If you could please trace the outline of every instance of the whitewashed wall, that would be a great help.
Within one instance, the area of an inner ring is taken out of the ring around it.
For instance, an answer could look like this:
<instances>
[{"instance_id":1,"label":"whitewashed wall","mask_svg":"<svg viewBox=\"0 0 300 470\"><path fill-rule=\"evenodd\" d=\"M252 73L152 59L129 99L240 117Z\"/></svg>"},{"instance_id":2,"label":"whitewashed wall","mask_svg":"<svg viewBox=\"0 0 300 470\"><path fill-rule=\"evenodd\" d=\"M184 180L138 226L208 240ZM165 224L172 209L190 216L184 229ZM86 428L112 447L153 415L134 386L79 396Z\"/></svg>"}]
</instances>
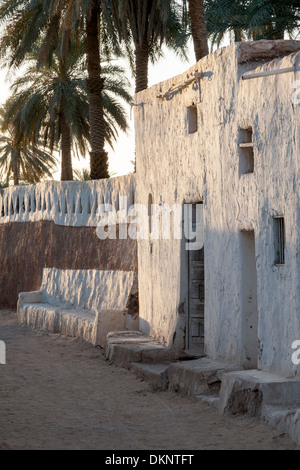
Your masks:
<instances>
[{"instance_id":1,"label":"whitewashed wall","mask_svg":"<svg viewBox=\"0 0 300 470\"><path fill-rule=\"evenodd\" d=\"M291 343L300 338L299 233L299 185L300 105L292 105L293 82L300 79L300 71L242 81L242 74L289 67L299 63L300 41L261 41L232 45L204 58L185 73L138 94L135 99L136 146L137 160L137 201L147 204L150 192L154 203L176 203L204 201L205 239L205 348L209 357L240 365L243 355L241 309L241 264L240 231L254 229L256 240L256 261L258 281L259 332L260 346L259 368L276 371L284 375L299 374L299 370L291 362ZM139 241L138 252L141 329L162 339L168 344L182 346L185 332L187 292L187 256L181 241ZM239 175L238 129L251 124L254 128L255 172L248 175ZM273 215L284 215L286 226L286 265L281 267L274 266L272 219ZM198 133L188 134L187 107L197 105L198 117ZM196 72L204 74L199 87L189 81Z\"/></svg>"},{"instance_id":2,"label":"whitewashed wall","mask_svg":"<svg viewBox=\"0 0 300 470\"><path fill-rule=\"evenodd\" d=\"M45 182L30 186L13 186L0 191L0 224L12 222L31 222L43 220L54 221L57 225L76 226L96 226L99 221L99 216L97 216L97 210L101 204L111 204L118 212L119 208L120 197L127 197L128 205L133 204L135 196L135 175L131 174L124 176L102 180L83 182Z\"/></svg>"}]
</instances>

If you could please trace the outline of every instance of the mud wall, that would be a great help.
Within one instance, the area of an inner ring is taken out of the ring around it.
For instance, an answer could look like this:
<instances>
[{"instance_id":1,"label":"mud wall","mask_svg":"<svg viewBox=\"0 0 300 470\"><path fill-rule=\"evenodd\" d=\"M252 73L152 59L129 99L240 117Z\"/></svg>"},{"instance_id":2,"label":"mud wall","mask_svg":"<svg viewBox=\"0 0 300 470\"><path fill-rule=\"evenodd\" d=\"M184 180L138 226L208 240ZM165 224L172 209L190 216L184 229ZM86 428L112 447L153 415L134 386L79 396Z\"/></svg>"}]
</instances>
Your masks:
<instances>
[{"instance_id":1,"label":"mud wall","mask_svg":"<svg viewBox=\"0 0 300 470\"><path fill-rule=\"evenodd\" d=\"M95 269L137 271L137 251L136 242L130 239L126 240L110 240L100 240L97 236L95 227L76 227L57 225L52 221L42 221L33 222L9 223L0 225L0 306L16 307L19 292L39 290L42 278L42 271L44 267L54 267L62 269Z\"/></svg>"}]
</instances>

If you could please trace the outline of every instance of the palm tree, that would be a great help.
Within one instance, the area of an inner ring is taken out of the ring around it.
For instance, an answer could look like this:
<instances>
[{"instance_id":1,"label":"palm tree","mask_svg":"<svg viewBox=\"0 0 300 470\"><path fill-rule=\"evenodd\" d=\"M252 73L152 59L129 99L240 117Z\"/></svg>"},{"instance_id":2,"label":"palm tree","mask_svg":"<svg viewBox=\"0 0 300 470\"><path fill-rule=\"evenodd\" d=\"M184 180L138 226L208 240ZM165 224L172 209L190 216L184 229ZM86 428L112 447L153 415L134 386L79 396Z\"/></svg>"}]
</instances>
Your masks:
<instances>
[{"instance_id":1,"label":"palm tree","mask_svg":"<svg viewBox=\"0 0 300 470\"><path fill-rule=\"evenodd\" d=\"M42 67L38 72L35 66L36 58L33 58L34 65L28 68L27 72L12 85L13 96L8 103L6 113L6 121L16 123L21 136L25 136L28 141L33 142L42 137L45 145L52 151L61 148L61 181L73 180L72 159L72 152L78 156L85 155L89 150L90 141L89 112L84 61L75 55L69 54L64 62L58 58L52 58L52 65ZM105 114L105 123L104 134L105 142L112 146L118 135L118 130L126 131L128 126L125 111L120 103L119 98L128 103L132 101L125 78L114 78L122 75L123 68L111 65L103 65L103 76L107 77L102 97Z\"/></svg>"},{"instance_id":2,"label":"palm tree","mask_svg":"<svg viewBox=\"0 0 300 470\"><path fill-rule=\"evenodd\" d=\"M203 0L188 0L189 6L189 14L191 25L191 30L194 46L196 61L198 61L204 57L209 54L208 44L206 24L205 17L204 5Z\"/></svg>"},{"instance_id":3,"label":"palm tree","mask_svg":"<svg viewBox=\"0 0 300 470\"><path fill-rule=\"evenodd\" d=\"M216 45L219 47L226 33L229 33L230 41L239 42L245 38L245 34L242 28L246 20L246 2L243 0L223 0L219 1L213 0L206 0L205 5L205 13L208 36L211 42L212 46Z\"/></svg>"},{"instance_id":4,"label":"palm tree","mask_svg":"<svg viewBox=\"0 0 300 470\"><path fill-rule=\"evenodd\" d=\"M89 136L88 107L84 85L84 79L77 75L76 63L68 63L57 60L50 68L46 66L37 71L35 65L31 65L22 77L18 78L11 87L12 97L8 100L5 119L8 123L13 122L17 129L17 136L23 136L30 142L34 143L43 136L44 146L48 146L52 153L60 147L61 151L61 181L73 180L72 161L72 147L77 151L84 153L88 150Z\"/></svg>"},{"instance_id":5,"label":"palm tree","mask_svg":"<svg viewBox=\"0 0 300 470\"><path fill-rule=\"evenodd\" d=\"M247 15L244 28L252 39L268 39L272 40L283 39L286 32L291 37L293 37L294 33L299 34L300 18L300 4L289 0L252 0L247 7Z\"/></svg>"},{"instance_id":6,"label":"palm tree","mask_svg":"<svg viewBox=\"0 0 300 470\"><path fill-rule=\"evenodd\" d=\"M39 182L43 177L52 177L52 172L55 168L56 160L52 155L43 148L42 142L39 141L34 144L28 144L24 138L22 140L16 137L16 129L11 125L7 131L6 125L4 123L5 132L0 138L0 168L2 175L7 183L8 183L12 176L13 178L14 185L19 185L21 179L31 184Z\"/></svg>"},{"instance_id":7,"label":"palm tree","mask_svg":"<svg viewBox=\"0 0 300 470\"><path fill-rule=\"evenodd\" d=\"M183 51L184 54L186 43L188 38L180 14L181 8L177 2L173 0L113 0L105 1L107 12L109 3L112 8L112 15L117 29L119 33L120 38L128 42L132 41L134 45L134 49L135 63L134 67L136 78L135 93L142 91L148 87L148 66L150 57L153 61L163 43L177 51Z\"/></svg>"},{"instance_id":8,"label":"palm tree","mask_svg":"<svg viewBox=\"0 0 300 470\"><path fill-rule=\"evenodd\" d=\"M0 10L0 20L6 23L5 33L0 42L0 50L5 56L9 51L11 67L20 65L28 53L32 51L41 36L42 40L38 64L44 64L51 61L51 56L57 45L58 38L62 37L60 50L63 61L69 52L69 45L73 43L79 44L83 37L86 52L88 76L86 81L89 101L89 114L91 143L90 162L92 179L108 178L108 155L105 149L105 123L103 101L104 80L102 75L100 57L101 40L100 29L100 17L104 11L102 7L104 2L100 0L87 0L83 1L73 0L46 0L3 0ZM115 38L115 34L112 29L111 37Z\"/></svg>"},{"instance_id":9,"label":"palm tree","mask_svg":"<svg viewBox=\"0 0 300 470\"><path fill-rule=\"evenodd\" d=\"M229 31L232 41L240 41L248 38L252 40L267 39L283 39L286 32L291 37L299 33L300 17L300 6L298 2L287 0L252 0L248 1L244 0L206 0L205 5L205 12L207 23L208 34L213 44L219 46L226 33Z\"/></svg>"}]
</instances>

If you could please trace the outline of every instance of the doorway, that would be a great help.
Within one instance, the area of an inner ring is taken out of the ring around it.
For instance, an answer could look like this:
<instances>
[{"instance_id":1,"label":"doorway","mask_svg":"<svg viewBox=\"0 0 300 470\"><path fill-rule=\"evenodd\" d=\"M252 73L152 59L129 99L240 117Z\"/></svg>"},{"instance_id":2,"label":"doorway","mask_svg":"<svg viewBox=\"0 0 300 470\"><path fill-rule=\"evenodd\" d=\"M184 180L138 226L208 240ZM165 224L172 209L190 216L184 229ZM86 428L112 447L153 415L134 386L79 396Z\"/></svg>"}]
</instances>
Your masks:
<instances>
[{"instance_id":1,"label":"doorway","mask_svg":"<svg viewBox=\"0 0 300 470\"><path fill-rule=\"evenodd\" d=\"M187 337L187 353L200 357L204 355L204 320L205 298L205 274L204 257L203 234L203 202L191 204L191 227L193 234L197 233L196 237L197 241L188 252L188 314Z\"/></svg>"},{"instance_id":2,"label":"doorway","mask_svg":"<svg viewBox=\"0 0 300 470\"><path fill-rule=\"evenodd\" d=\"M188 303L189 307L188 324L188 351L192 354L198 356L203 356L204 352L204 319L205 297L204 253L204 247L201 250L189 251L189 299Z\"/></svg>"},{"instance_id":3,"label":"doorway","mask_svg":"<svg viewBox=\"0 0 300 470\"><path fill-rule=\"evenodd\" d=\"M258 315L257 292L257 275L255 249L255 234L253 230L240 232L241 250L241 256L242 260L241 273L242 324L241 323L242 346L243 350L242 357L243 365L245 369L256 369L258 365Z\"/></svg>"}]
</instances>

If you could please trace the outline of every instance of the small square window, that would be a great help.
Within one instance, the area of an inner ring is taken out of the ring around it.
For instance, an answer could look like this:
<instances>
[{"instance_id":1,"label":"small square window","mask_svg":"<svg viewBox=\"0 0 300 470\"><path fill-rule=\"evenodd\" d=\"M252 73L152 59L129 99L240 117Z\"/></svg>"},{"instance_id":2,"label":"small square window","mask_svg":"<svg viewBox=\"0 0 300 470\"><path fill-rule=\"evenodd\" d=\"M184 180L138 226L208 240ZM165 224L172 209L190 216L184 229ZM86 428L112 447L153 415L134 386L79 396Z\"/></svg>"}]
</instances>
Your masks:
<instances>
[{"instance_id":1,"label":"small square window","mask_svg":"<svg viewBox=\"0 0 300 470\"><path fill-rule=\"evenodd\" d=\"M254 173L254 152L253 147L254 143L253 142L253 131L252 126L248 128L241 128L239 132L239 165L240 175L245 174Z\"/></svg>"},{"instance_id":2,"label":"small square window","mask_svg":"<svg viewBox=\"0 0 300 470\"><path fill-rule=\"evenodd\" d=\"M187 113L188 129L188 133L191 134L196 133L198 129L198 119L197 106L194 105L187 108Z\"/></svg>"},{"instance_id":3,"label":"small square window","mask_svg":"<svg viewBox=\"0 0 300 470\"><path fill-rule=\"evenodd\" d=\"M282 217L275 217L273 218L274 224L274 241L275 255L275 259L274 264L277 265L281 265L285 264L285 227L284 218Z\"/></svg>"}]
</instances>

